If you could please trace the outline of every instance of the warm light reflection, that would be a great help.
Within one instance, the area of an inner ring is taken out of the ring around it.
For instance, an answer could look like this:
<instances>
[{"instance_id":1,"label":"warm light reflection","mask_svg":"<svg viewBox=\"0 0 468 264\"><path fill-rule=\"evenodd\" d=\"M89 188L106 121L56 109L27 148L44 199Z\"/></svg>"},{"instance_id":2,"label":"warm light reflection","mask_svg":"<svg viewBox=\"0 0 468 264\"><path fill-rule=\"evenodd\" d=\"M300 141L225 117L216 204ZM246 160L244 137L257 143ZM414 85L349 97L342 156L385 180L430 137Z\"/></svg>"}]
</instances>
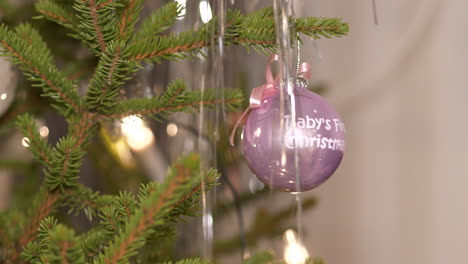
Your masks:
<instances>
[{"instance_id":1,"label":"warm light reflection","mask_svg":"<svg viewBox=\"0 0 468 264\"><path fill-rule=\"evenodd\" d=\"M176 124L172 123L171 123L167 125L167 129L166 130L168 135L172 137L176 136L178 132L178 128Z\"/></svg>"},{"instance_id":2,"label":"warm light reflection","mask_svg":"<svg viewBox=\"0 0 468 264\"><path fill-rule=\"evenodd\" d=\"M122 119L122 123L121 128L122 132L126 138L129 147L136 151L142 150L151 145L154 141L154 136L152 132L144 123L142 119L136 116L129 116Z\"/></svg>"},{"instance_id":3,"label":"warm light reflection","mask_svg":"<svg viewBox=\"0 0 468 264\"><path fill-rule=\"evenodd\" d=\"M261 127L259 127L255 130L254 135L256 137L260 137L260 136L262 132Z\"/></svg>"},{"instance_id":4,"label":"warm light reflection","mask_svg":"<svg viewBox=\"0 0 468 264\"><path fill-rule=\"evenodd\" d=\"M47 137L49 134L49 130L47 126L41 126L39 129L39 133L41 137Z\"/></svg>"},{"instance_id":5,"label":"warm light reflection","mask_svg":"<svg viewBox=\"0 0 468 264\"><path fill-rule=\"evenodd\" d=\"M0 96L1 101L2 100L5 100L7 98L7 94L6 93L2 93Z\"/></svg>"},{"instance_id":6,"label":"warm light reflection","mask_svg":"<svg viewBox=\"0 0 468 264\"><path fill-rule=\"evenodd\" d=\"M211 7L208 1L204 0L202 0L201 2L200 0L199 7L200 15L202 22L206 24L207 23L212 19L212 12Z\"/></svg>"},{"instance_id":7,"label":"warm light reflection","mask_svg":"<svg viewBox=\"0 0 468 264\"><path fill-rule=\"evenodd\" d=\"M286 245L285 244L284 253L284 259L287 264L304 264L309 257L309 254L306 248L298 241L296 233L292 230L290 229L285 232L284 237Z\"/></svg>"},{"instance_id":8,"label":"warm light reflection","mask_svg":"<svg viewBox=\"0 0 468 264\"><path fill-rule=\"evenodd\" d=\"M30 144L30 142L28 138L27 137L23 137L21 143L25 148L28 148Z\"/></svg>"},{"instance_id":9,"label":"warm light reflection","mask_svg":"<svg viewBox=\"0 0 468 264\"><path fill-rule=\"evenodd\" d=\"M129 167L134 164L132 163L134 162L130 151L127 145L123 140L120 140L115 143L115 148L118 155L120 159L125 166Z\"/></svg>"}]
</instances>

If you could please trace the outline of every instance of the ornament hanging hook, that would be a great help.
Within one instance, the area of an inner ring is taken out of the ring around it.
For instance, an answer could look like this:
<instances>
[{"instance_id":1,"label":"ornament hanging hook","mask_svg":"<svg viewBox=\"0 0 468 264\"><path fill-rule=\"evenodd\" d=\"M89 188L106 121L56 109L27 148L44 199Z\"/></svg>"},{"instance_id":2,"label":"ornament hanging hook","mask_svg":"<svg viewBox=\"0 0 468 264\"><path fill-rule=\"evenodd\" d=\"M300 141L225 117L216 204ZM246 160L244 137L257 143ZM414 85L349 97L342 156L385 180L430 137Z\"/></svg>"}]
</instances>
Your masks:
<instances>
[{"instance_id":1,"label":"ornament hanging hook","mask_svg":"<svg viewBox=\"0 0 468 264\"><path fill-rule=\"evenodd\" d=\"M266 67L265 74L266 83L262 85L252 89L249 100L249 106L244 111L241 116L237 121L230 135L229 140L231 146L234 146L234 141L235 133L237 129L242 121L250 111L250 110L261 107L263 99L276 93L276 86L279 81L277 76L273 75L271 67L272 63L279 60L278 54L272 54L269 59ZM302 63L298 63L298 72L297 77L307 80L311 78L311 65L306 62Z\"/></svg>"}]
</instances>

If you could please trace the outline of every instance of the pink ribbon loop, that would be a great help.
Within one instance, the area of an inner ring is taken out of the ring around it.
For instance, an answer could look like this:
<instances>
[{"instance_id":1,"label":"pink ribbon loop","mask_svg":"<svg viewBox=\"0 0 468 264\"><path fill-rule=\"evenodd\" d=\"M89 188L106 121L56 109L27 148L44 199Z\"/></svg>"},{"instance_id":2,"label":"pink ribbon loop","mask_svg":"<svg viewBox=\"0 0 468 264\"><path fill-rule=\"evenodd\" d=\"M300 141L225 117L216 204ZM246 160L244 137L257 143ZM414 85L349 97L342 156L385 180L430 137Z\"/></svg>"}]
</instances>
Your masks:
<instances>
[{"instance_id":1,"label":"pink ribbon loop","mask_svg":"<svg viewBox=\"0 0 468 264\"><path fill-rule=\"evenodd\" d=\"M274 94L276 91L275 84L276 82L271 69L271 64L274 62L279 60L279 56L276 54L272 54L269 59L266 68L265 75L266 83L260 86L253 89L250 96L249 101L249 106L243 113L236 123L231 133L229 141L232 147L234 145L234 141L235 133L238 127L242 121L251 109L255 109L261 107L264 99L269 96ZM308 63L301 63L299 70L298 77L308 80L311 76L311 65Z\"/></svg>"},{"instance_id":2,"label":"pink ribbon loop","mask_svg":"<svg viewBox=\"0 0 468 264\"><path fill-rule=\"evenodd\" d=\"M299 69L298 77L302 78L306 80L309 80L311 77L311 65L309 63L305 62L303 63L301 63Z\"/></svg>"}]
</instances>

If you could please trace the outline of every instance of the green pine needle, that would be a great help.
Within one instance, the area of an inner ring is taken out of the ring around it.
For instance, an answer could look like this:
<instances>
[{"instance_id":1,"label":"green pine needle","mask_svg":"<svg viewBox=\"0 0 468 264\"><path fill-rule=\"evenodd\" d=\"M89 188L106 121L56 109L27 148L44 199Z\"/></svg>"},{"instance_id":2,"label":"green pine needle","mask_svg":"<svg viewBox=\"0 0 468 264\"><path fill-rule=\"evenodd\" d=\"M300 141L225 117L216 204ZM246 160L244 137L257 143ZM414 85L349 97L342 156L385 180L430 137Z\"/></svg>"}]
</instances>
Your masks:
<instances>
[{"instance_id":1,"label":"green pine needle","mask_svg":"<svg viewBox=\"0 0 468 264\"><path fill-rule=\"evenodd\" d=\"M73 32L77 30L75 26L76 25L75 18L72 13L65 9L62 5L57 2L53 0L39 0L35 5L36 10L42 15L36 18L44 18L56 23L64 27Z\"/></svg>"},{"instance_id":2,"label":"green pine needle","mask_svg":"<svg viewBox=\"0 0 468 264\"><path fill-rule=\"evenodd\" d=\"M61 206L69 208L68 214L72 214L76 215L81 212L83 212L90 222L97 215L100 209L110 204L114 201L114 197L110 195L102 195L98 192L96 192L85 186L80 184L74 186L75 188L67 190L63 195L61 202Z\"/></svg>"},{"instance_id":3,"label":"green pine needle","mask_svg":"<svg viewBox=\"0 0 468 264\"><path fill-rule=\"evenodd\" d=\"M210 264L210 262L199 258L189 258L191 259L186 259L180 260L176 262L165 262L164 264L197 264Z\"/></svg>"},{"instance_id":4,"label":"green pine needle","mask_svg":"<svg viewBox=\"0 0 468 264\"><path fill-rule=\"evenodd\" d=\"M150 14L150 16L143 20L138 30L135 34L133 38L137 42L154 37L159 34L162 33L168 29L175 23L176 19L180 17L183 9L176 1L172 1L174 2L169 2L162 6L161 8L157 9Z\"/></svg>"},{"instance_id":5,"label":"green pine needle","mask_svg":"<svg viewBox=\"0 0 468 264\"><path fill-rule=\"evenodd\" d=\"M86 262L80 245L74 231L61 224L59 224L55 218L49 217L43 220L40 225L38 237L41 239L40 247L41 247L39 259L41 263L74 263L81 264ZM27 247L37 250L37 245L35 244ZM26 254L25 259L36 259L32 256L27 256Z\"/></svg>"},{"instance_id":6,"label":"green pine needle","mask_svg":"<svg viewBox=\"0 0 468 264\"><path fill-rule=\"evenodd\" d=\"M56 146L53 149L51 153L52 160L51 162L52 166L47 170L45 181L50 191L52 191L58 188L62 191L68 188L76 187L78 184L78 172L79 174L83 153L80 147L76 145L76 139L70 137L66 137L60 139Z\"/></svg>"},{"instance_id":7,"label":"green pine needle","mask_svg":"<svg viewBox=\"0 0 468 264\"><path fill-rule=\"evenodd\" d=\"M26 139L29 149L36 159L44 166L48 167L52 166L51 159L52 161L52 149L45 140L42 139L40 135L34 119L31 115L25 114L18 117L16 122L17 126L21 131Z\"/></svg>"},{"instance_id":8,"label":"green pine needle","mask_svg":"<svg viewBox=\"0 0 468 264\"><path fill-rule=\"evenodd\" d=\"M179 80L175 80L169 85L163 95L150 98L138 98L126 100L121 102L114 107L110 109L108 117L113 118L122 118L131 115L147 116L152 115L156 115L159 117L166 117L170 114L176 112L192 112L197 110L202 105L209 107L211 107L217 104L225 104L228 109L235 109L236 106L239 106L243 99L242 91L236 90L225 90L225 100L216 99L216 94L214 90L208 90L204 92L188 90L185 85L185 83Z\"/></svg>"},{"instance_id":9,"label":"green pine needle","mask_svg":"<svg viewBox=\"0 0 468 264\"><path fill-rule=\"evenodd\" d=\"M126 80L130 79L130 74L138 70L137 65L134 61L130 61L128 47L122 42L111 42L107 47L105 51L101 56L95 74L91 80L86 98L90 111L97 111L101 113L105 113L115 105L119 92L120 87Z\"/></svg>"},{"instance_id":10,"label":"green pine needle","mask_svg":"<svg viewBox=\"0 0 468 264\"><path fill-rule=\"evenodd\" d=\"M46 46L42 40L33 34L29 38L24 38L19 34L8 29L5 25L0 25L0 38L2 50L2 55L8 58L14 63L20 66L26 76L33 84L33 86L41 88L44 96L49 97L57 110L67 117L72 113L78 112L81 106L81 99L77 93L72 82L66 79L60 71L51 63L50 52L42 52ZM19 27L18 32L23 33L28 31L35 32L30 26Z\"/></svg>"},{"instance_id":11,"label":"green pine needle","mask_svg":"<svg viewBox=\"0 0 468 264\"><path fill-rule=\"evenodd\" d=\"M125 6L119 13L119 29L118 36L120 40L126 40L131 37L135 26L137 22L142 9L143 0L126 0L122 2L124 2Z\"/></svg>"},{"instance_id":12,"label":"green pine needle","mask_svg":"<svg viewBox=\"0 0 468 264\"><path fill-rule=\"evenodd\" d=\"M120 22L117 16L117 10L123 6L123 0L75 0L74 8L76 12L77 29L77 33L76 37L82 40L84 44L97 54L100 54L106 50L108 43L117 38L119 34Z\"/></svg>"},{"instance_id":13,"label":"green pine needle","mask_svg":"<svg viewBox=\"0 0 468 264\"><path fill-rule=\"evenodd\" d=\"M191 195L191 191L200 184L202 177L208 177L204 174L200 175L200 163L199 159L196 155L192 154L181 159L172 166L167 175L165 182L152 192L150 192L148 197L140 202L140 206L131 217L126 226L99 257L96 263L127 263L129 259L137 254L138 250L144 247L147 238L154 232L152 228L165 223L165 218L171 211L176 206L187 197Z\"/></svg>"}]
</instances>

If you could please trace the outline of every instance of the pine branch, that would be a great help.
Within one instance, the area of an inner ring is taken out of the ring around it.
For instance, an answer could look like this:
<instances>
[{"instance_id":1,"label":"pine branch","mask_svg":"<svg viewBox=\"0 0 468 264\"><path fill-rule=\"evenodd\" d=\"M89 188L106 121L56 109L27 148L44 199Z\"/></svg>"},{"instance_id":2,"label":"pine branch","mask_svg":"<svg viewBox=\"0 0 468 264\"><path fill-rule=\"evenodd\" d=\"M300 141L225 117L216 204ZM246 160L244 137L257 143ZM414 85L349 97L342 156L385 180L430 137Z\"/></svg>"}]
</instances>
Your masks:
<instances>
[{"instance_id":1,"label":"pine branch","mask_svg":"<svg viewBox=\"0 0 468 264\"><path fill-rule=\"evenodd\" d=\"M110 242L111 237L108 232L104 230L99 226L98 228L94 228L80 236L79 241L84 254L87 258L88 263L92 263L92 258L99 255Z\"/></svg>"},{"instance_id":2,"label":"pine branch","mask_svg":"<svg viewBox=\"0 0 468 264\"><path fill-rule=\"evenodd\" d=\"M227 43L238 45L239 44L244 46L249 52L251 48L260 53L266 53L266 50L273 50L276 46L275 24L273 14L273 8L264 8L245 16L244 16L238 12L228 12L228 20L230 17L237 18L241 18L238 25L234 30L235 34L225 39Z\"/></svg>"},{"instance_id":3,"label":"pine branch","mask_svg":"<svg viewBox=\"0 0 468 264\"><path fill-rule=\"evenodd\" d=\"M157 115L161 117L165 117L174 112L191 112L196 110L201 104L209 107L223 103L229 108L233 109L242 102L242 94L239 90L229 91L225 91L225 100L218 100L213 90L208 90L203 93L199 91L193 91L186 89L185 85L181 80L176 80L170 84L163 95L150 98L145 98L129 99L118 104L109 110L109 115L105 116L108 118L122 118L126 116L133 115L147 116L148 115Z\"/></svg>"},{"instance_id":4,"label":"pine branch","mask_svg":"<svg viewBox=\"0 0 468 264\"><path fill-rule=\"evenodd\" d=\"M34 240L39 227L41 221L49 215L55 206L59 198L59 193L55 192L50 192L46 190L42 190L39 194L38 199L36 199L28 219L30 219L27 225L23 228L24 232L23 233L19 240L19 243L17 247L20 251L25 245ZM11 262L14 263L18 256L15 252L11 257Z\"/></svg>"},{"instance_id":5,"label":"pine branch","mask_svg":"<svg viewBox=\"0 0 468 264\"><path fill-rule=\"evenodd\" d=\"M226 42L230 42L233 44L240 44L244 46L249 50L249 46L258 52L266 52L266 50L273 50L276 46L276 40L275 23L273 13L273 9L270 7L259 10L244 17L238 30L238 35L231 38L226 39ZM338 18L308 17L302 17L293 21L291 20L291 25L293 25L293 32L301 33L315 39L319 39L322 37L330 38L331 36L340 37L346 35L349 31L349 27L347 23L342 22L342 20Z\"/></svg>"},{"instance_id":6,"label":"pine branch","mask_svg":"<svg viewBox=\"0 0 468 264\"><path fill-rule=\"evenodd\" d=\"M170 241L174 239L177 231L177 222L184 221L185 217L197 216L200 208L200 199L202 187L204 185L200 184L196 185L172 207L171 211L163 218L163 223L153 228L153 233L147 238L146 243L139 254L144 263L151 263L160 258L161 245L163 245L165 241ZM209 190L216 186L219 175L216 170L209 170L204 178L204 182L205 190ZM140 189L139 200L143 201L158 188L158 184L153 182L145 185Z\"/></svg>"},{"instance_id":7,"label":"pine branch","mask_svg":"<svg viewBox=\"0 0 468 264\"><path fill-rule=\"evenodd\" d=\"M105 51L108 43L116 38L119 33L119 23L117 17L116 11L121 5L121 0L107 1L109 0L76 0L74 6L77 13L76 16L78 32L76 37L82 40L86 46L87 46L98 55Z\"/></svg>"},{"instance_id":8,"label":"pine branch","mask_svg":"<svg viewBox=\"0 0 468 264\"><path fill-rule=\"evenodd\" d=\"M82 113L82 116L74 116L70 117L68 121L69 123L68 135L73 138L76 139L76 143L74 144L73 148L81 147L85 146L91 137L95 134L96 130L100 126L97 122L98 116L93 113L86 111Z\"/></svg>"},{"instance_id":9,"label":"pine branch","mask_svg":"<svg viewBox=\"0 0 468 264\"><path fill-rule=\"evenodd\" d=\"M105 206L110 205L113 201L113 196L107 195L100 195L99 192L95 192L89 188L83 185L79 184L75 188L67 190L64 194L62 199L61 206L69 208L68 214L73 214L77 215L79 212L83 211L90 222L95 217L99 210Z\"/></svg>"},{"instance_id":10,"label":"pine branch","mask_svg":"<svg viewBox=\"0 0 468 264\"><path fill-rule=\"evenodd\" d=\"M108 6L108 5L118 1L119 0L108 0L103 2L98 5L98 8L103 8L107 6Z\"/></svg>"},{"instance_id":11,"label":"pine branch","mask_svg":"<svg viewBox=\"0 0 468 264\"><path fill-rule=\"evenodd\" d=\"M43 250L39 242L32 241L26 245L24 249L21 253L21 257L25 262L33 264L38 264L42 263L40 258Z\"/></svg>"},{"instance_id":12,"label":"pine branch","mask_svg":"<svg viewBox=\"0 0 468 264\"><path fill-rule=\"evenodd\" d=\"M24 214L16 210L11 210L0 213L0 259L4 260L16 253L15 241L20 237L23 231L22 228L26 219Z\"/></svg>"},{"instance_id":13,"label":"pine branch","mask_svg":"<svg viewBox=\"0 0 468 264\"><path fill-rule=\"evenodd\" d=\"M102 208L101 209L98 215L101 221L101 225L109 236L114 235L119 231L122 226L121 226L119 221L118 220L119 215L118 214L114 205L109 205Z\"/></svg>"},{"instance_id":14,"label":"pine branch","mask_svg":"<svg viewBox=\"0 0 468 264\"><path fill-rule=\"evenodd\" d=\"M117 196L111 196L108 203L99 208L98 216L101 221L99 226L83 235L80 239L82 247L89 259L101 253L105 247L109 244L111 239L123 229L130 218L135 212L137 204L132 194L126 192L122 192Z\"/></svg>"},{"instance_id":15,"label":"pine branch","mask_svg":"<svg viewBox=\"0 0 468 264\"><path fill-rule=\"evenodd\" d=\"M165 218L165 223L174 223L180 220L181 217L186 216L195 216L195 215L199 208L200 203L200 198L203 185L200 183L196 185L188 192L178 201L173 206L171 210ZM212 169L206 172L204 178L205 179L204 184L205 190L210 190L218 184L217 181L220 176L216 170Z\"/></svg>"},{"instance_id":16,"label":"pine branch","mask_svg":"<svg viewBox=\"0 0 468 264\"><path fill-rule=\"evenodd\" d=\"M63 6L52 0L39 0L35 5L36 10L42 15L37 18L44 18L56 23L64 27L73 32L76 32L76 26L75 28L76 23L75 23L73 14L66 10Z\"/></svg>"},{"instance_id":17,"label":"pine branch","mask_svg":"<svg viewBox=\"0 0 468 264\"><path fill-rule=\"evenodd\" d=\"M116 210L117 211L122 222L122 223L126 223L131 217L134 213L136 209L137 205L137 203L132 193L126 192L120 192L118 196L117 196L115 200Z\"/></svg>"},{"instance_id":18,"label":"pine branch","mask_svg":"<svg viewBox=\"0 0 468 264\"><path fill-rule=\"evenodd\" d=\"M46 61L43 62L46 63L53 64L53 59L52 54L50 50L47 46L39 32L29 24L25 24L21 24L16 27L15 26L15 30L19 37L20 37L29 44L31 49L34 49L34 53L35 52L42 55L42 59Z\"/></svg>"},{"instance_id":19,"label":"pine branch","mask_svg":"<svg viewBox=\"0 0 468 264\"><path fill-rule=\"evenodd\" d=\"M130 37L141 12L143 0L126 0L126 3L120 16L119 27L119 39L124 40L128 39Z\"/></svg>"},{"instance_id":20,"label":"pine branch","mask_svg":"<svg viewBox=\"0 0 468 264\"><path fill-rule=\"evenodd\" d=\"M58 226L58 220L52 217L47 217L40 221L39 226L37 230L37 239L28 243L21 254L22 258L29 263L46 263L50 262L51 252L51 247L54 247L50 238L50 232ZM49 262L45 262L46 259Z\"/></svg>"},{"instance_id":21,"label":"pine branch","mask_svg":"<svg viewBox=\"0 0 468 264\"><path fill-rule=\"evenodd\" d=\"M78 175L82 160L83 153L81 150L80 146L76 146L76 139L71 137L63 137L59 141L53 149L51 154L52 158L52 165L46 172L46 176L45 181L49 190L53 191L59 189L62 191L69 188L76 187L78 183Z\"/></svg>"},{"instance_id":22,"label":"pine branch","mask_svg":"<svg viewBox=\"0 0 468 264\"><path fill-rule=\"evenodd\" d=\"M53 189L59 188L63 191L67 188L72 188L77 186L77 174L81 161L81 157L82 153L80 147L89 135L84 132L86 128L79 126L78 133L79 137L76 137L77 141L72 138L62 138L52 150L50 157L51 165L47 167L46 174L46 184L48 188ZM56 206L58 201L61 197L61 192L44 190L39 193L38 198L30 213L30 222L24 227L24 232L20 238L16 249L20 250L26 245L34 239L40 221L49 215ZM14 251L9 258L14 263L18 256L19 251ZM86 122L82 125L86 127L88 123L92 123L89 119L85 118Z\"/></svg>"},{"instance_id":23,"label":"pine branch","mask_svg":"<svg viewBox=\"0 0 468 264\"><path fill-rule=\"evenodd\" d=\"M205 29L202 30L184 32L179 34L173 34L166 36L156 36L151 38L143 39L138 42L135 42L132 47L132 52L131 59L138 61L144 60L150 62L159 63L165 60L177 60L195 57L199 54L201 48L207 46L207 39L209 39L208 31Z\"/></svg>"},{"instance_id":24,"label":"pine branch","mask_svg":"<svg viewBox=\"0 0 468 264\"><path fill-rule=\"evenodd\" d=\"M187 192L199 183L201 176L196 174L200 170L198 158L193 154L178 161L169 172L165 182L146 199L141 203L141 207L137 209L135 213L130 219L124 229L105 251L99 258L98 263L123 263L127 262L129 258L137 253L137 250L144 246L146 238L150 235L154 226L163 223L164 216L168 214L173 206L188 193Z\"/></svg>"},{"instance_id":25,"label":"pine branch","mask_svg":"<svg viewBox=\"0 0 468 264\"><path fill-rule=\"evenodd\" d=\"M183 9L184 8L174 1L173 2L169 2L152 12L150 16L143 20L139 29L134 35L133 38L135 42L139 42L153 37L163 32L169 28L173 25L177 18L179 18Z\"/></svg>"},{"instance_id":26,"label":"pine branch","mask_svg":"<svg viewBox=\"0 0 468 264\"><path fill-rule=\"evenodd\" d=\"M342 22L342 19L338 18L311 17L305 17L303 18L299 18L294 21L295 30L299 33L302 33L312 38L317 39L322 37L331 38L332 36L339 37L345 35L349 32L349 24Z\"/></svg>"},{"instance_id":27,"label":"pine branch","mask_svg":"<svg viewBox=\"0 0 468 264\"><path fill-rule=\"evenodd\" d=\"M133 195L127 192L122 192L117 196L113 196L113 202L110 204L99 209L99 216L101 220L101 225L108 235L112 236L116 234L124 228L126 224L134 213L136 209L137 204Z\"/></svg>"},{"instance_id":28,"label":"pine branch","mask_svg":"<svg viewBox=\"0 0 468 264\"><path fill-rule=\"evenodd\" d=\"M194 258L190 259L186 259L180 260L174 263L175 264L208 264L211 262L198 258ZM166 262L163 264L171 264L174 262Z\"/></svg>"},{"instance_id":29,"label":"pine branch","mask_svg":"<svg viewBox=\"0 0 468 264\"><path fill-rule=\"evenodd\" d=\"M215 17L211 21L198 30L185 32L166 36L157 36L150 38L136 38L132 48L132 59L139 60L144 60L152 62L159 63L164 60L175 60L198 57L203 47L212 47L214 42L213 38L218 31ZM248 49L252 48L259 53L266 53L267 50L274 50L276 46L276 42L275 23L272 8L266 8L245 16L237 10L228 10L225 39L225 44L238 44L242 45ZM327 18L308 17L297 19L294 23L294 32L298 32L317 39L321 37L328 37L333 36L340 37L345 35L349 32L348 24L336 18Z\"/></svg>"},{"instance_id":30,"label":"pine branch","mask_svg":"<svg viewBox=\"0 0 468 264\"><path fill-rule=\"evenodd\" d=\"M90 111L97 111L105 114L111 107L113 107L118 96L120 87L124 82L130 78L129 75L137 70L137 64L133 61L128 61L129 53L127 47L124 43L111 42L107 47L105 52L101 56L95 73L90 83L86 98Z\"/></svg>"},{"instance_id":31,"label":"pine branch","mask_svg":"<svg viewBox=\"0 0 468 264\"><path fill-rule=\"evenodd\" d=\"M86 262L83 253L73 230L70 229L61 224L58 224L56 219L49 217L40 222L39 235L41 251L40 260L44 263L61 263L65 264L70 263L75 263L80 264Z\"/></svg>"},{"instance_id":32,"label":"pine branch","mask_svg":"<svg viewBox=\"0 0 468 264\"><path fill-rule=\"evenodd\" d=\"M18 117L17 121L17 125L27 139L30 150L34 156L40 163L48 168L52 167L51 158L52 148L48 144L48 143L41 138L34 120L32 116L28 114L23 115Z\"/></svg>"},{"instance_id":33,"label":"pine branch","mask_svg":"<svg viewBox=\"0 0 468 264\"><path fill-rule=\"evenodd\" d=\"M81 104L81 100L71 82L66 79L58 70L55 66L47 62L50 61L46 54L37 53L41 49L31 48L31 46L38 47L44 47L45 45L42 41L36 38L32 39L33 45L30 44L16 33L8 29L4 25L0 25L0 41L3 48L3 56L9 57L14 63L19 65L28 79L32 81L34 86L42 88L44 95L52 99L54 105L60 112L66 116L79 112Z\"/></svg>"}]
</instances>

